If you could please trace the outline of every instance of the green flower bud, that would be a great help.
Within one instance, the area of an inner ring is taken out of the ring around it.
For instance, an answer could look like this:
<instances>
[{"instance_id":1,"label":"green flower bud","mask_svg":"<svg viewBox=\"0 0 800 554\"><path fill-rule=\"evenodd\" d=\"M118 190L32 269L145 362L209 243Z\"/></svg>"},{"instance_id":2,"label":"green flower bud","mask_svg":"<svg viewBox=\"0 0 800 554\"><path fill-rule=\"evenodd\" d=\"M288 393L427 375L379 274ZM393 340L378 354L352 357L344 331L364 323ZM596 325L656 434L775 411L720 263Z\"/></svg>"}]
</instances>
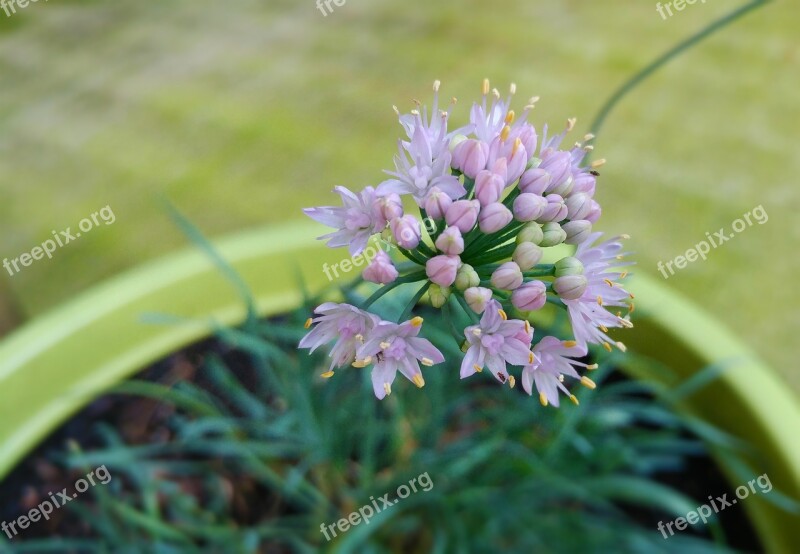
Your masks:
<instances>
[{"instance_id":1,"label":"green flower bud","mask_svg":"<svg viewBox=\"0 0 800 554\"><path fill-rule=\"evenodd\" d=\"M543 238L539 244L543 247L549 247L558 245L564 242L567 238L567 234L558 223L553 222L549 222L544 224L542 228Z\"/></svg>"},{"instance_id":2,"label":"green flower bud","mask_svg":"<svg viewBox=\"0 0 800 554\"><path fill-rule=\"evenodd\" d=\"M476 287L480 284L480 279L477 273L471 265L467 264L462 264L460 268L458 269L455 282L455 286L457 290L464 291L469 288Z\"/></svg>"},{"instance_id":3,"label":"green flower bud","mask_svg":"<svg viewBox=\"0 0 800 554\"><path fill-rule=\"evenodd\" d=\"M537 223L531 222L523 226L517 236L516 241L517 245L528 242L538 245L542 243L543 233L541 226Z\"/></svg>"},{"instance_id":4,"label":"green flower bud","mask_svg":"<svg viewBox=\"0 0 800 554\"><path fill-rule=\"evenodd\" d=\"M555 263L555 277L558 277L570 275L582 275L584 272L584 266L576 257L565 257Z\"/></svg>"},{"instance_id":5,"label":"green flower bud","mask_svg":"<svg viewBox=\"0 0 800 554\"><path fill-rule=\"evenodd\" d=\"M512 259L524 272L536 266L542 258L543 252L539 246L531 242L523 242L517 246L512 256Z\"/></svg>"},{"instance_id":6,"label":"green flower bud","mask_svg":"<svg viewBox=\"0 0 800 554\"><path fill-rule=\"evenodd\" d=\"M556 278L553 283L553 290L557 293L559 297L565 300L574 300L580 298L585 291L588 285L588 279L583 275L568 275L566 276Z\"/></svg>"},{"instance_id":7,"label":"green flower bud","mask_svg":"<svg viewBox=\"0 0 800 554\"><path fill-rule=\"evenodd\" d=\"M436 284L431 284L428 290L430 300L433 307L437 308L441 308L448 300L450 296L451 292L449 287L442 287Z\"/></svg>"}]
</instances>

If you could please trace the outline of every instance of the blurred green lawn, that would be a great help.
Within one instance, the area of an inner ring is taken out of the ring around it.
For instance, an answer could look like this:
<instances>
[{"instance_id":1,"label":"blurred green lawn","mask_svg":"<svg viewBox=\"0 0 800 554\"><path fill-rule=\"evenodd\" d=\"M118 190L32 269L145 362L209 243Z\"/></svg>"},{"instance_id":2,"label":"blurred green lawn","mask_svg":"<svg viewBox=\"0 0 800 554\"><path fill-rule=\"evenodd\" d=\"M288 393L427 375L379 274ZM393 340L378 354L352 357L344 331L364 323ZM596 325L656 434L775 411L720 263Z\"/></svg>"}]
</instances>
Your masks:
<instances>
[{"instance_id":1,"label":"blurred green lawn","mask_svg":"<svg viewBox=\"0 0 800 554\"><path fill-rule=\"evenodd\" d=\"M664 22L650 1L581 2L565 1L492 3L478 0L446 5L426 1L350 0L324 18L311 0L218 2L204 0L84 2L61 0L30 5L9 19L0 14L0 257L15 257L107 204L112 206L118 222L96 230L12 277L4 276L26 314L39 314L104 278L185 245L157 201L160 193L169 198L210 235L301 218L300 207L333 203L332 186L377 184L390 163L400 131L390 106L410 107L410 98L429 99L430 82L441 78L444 93L462 99L454 117L464 118L484 76L502 89L515 80L521 101L534 94L542 97L532 119L560 128L566 117L577 116L581 133L604 98L638 68L739 3L716 1L690 6ZM778 1L734 24L660 71L614 111L597 145L598 156L608 158L597 197L605 209L600 228L612 233L629 232L639 265L637 271L657 276L656 261L671 259L761 203L769 215L769 223L751 228L666 281L727 323L800 389L792 345L799 325L797 263L800 157L796 155L800 53L797 4Z\"/></svg>"}]
</instances>

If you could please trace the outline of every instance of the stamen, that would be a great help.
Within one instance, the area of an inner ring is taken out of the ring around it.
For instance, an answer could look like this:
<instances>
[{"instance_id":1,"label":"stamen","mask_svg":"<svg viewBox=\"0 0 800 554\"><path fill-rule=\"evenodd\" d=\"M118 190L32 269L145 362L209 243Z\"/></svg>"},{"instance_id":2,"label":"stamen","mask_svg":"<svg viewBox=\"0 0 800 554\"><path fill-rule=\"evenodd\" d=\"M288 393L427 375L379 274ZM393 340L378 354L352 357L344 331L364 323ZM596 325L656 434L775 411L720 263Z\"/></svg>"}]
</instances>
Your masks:
<instances>
[{"instance_id":1,"label":"stamen","mask_svg":"<svg viewBox=\"0 0 800 554\"><path fill-rule=\"evenodd\" d=\"M614 286L614 284L610 279L606 278L602 280L608 285L608 286L613 288Z\"/></svg>"},{"instance_id":2,"label":"stamen","mask_svg":"<svg viewBox=\"0 0 800 554\"><path fill-rule=\"evenodd\" d=\"M384 383L383 387L385 392L387 396L391 394L391 385L387 382L388 383Z\"/></svg>"},{"instance_id":3,"label":"stamen","mask_svg":"<svg viewBox=\"0 0 800 554\"><path fill-rule=\"evenodd\" d=\"M516 382L515 378L512 374L510 377L509 375L509 384L510 388L514 389Z\"/></svg>"},{"instance_id":4,"label":"stamen","mask_svg":"<svg viewBox=\"0 0 800 554\"><path fill-rule=\"evenodd\" d=\"M474 364L473 367L474 368L476 372L481 373L483 369L483 368L479 366L476 364Z\"/></svg>"},{"instance_id":5,"label":"stamen","mask_svg":"<svg viewBox=\"0 0 800 554\"><path fill-rule=\"evenodd\" d=\"M326 379L330 378L334 375L334 371L330 370L332 371L328 371L321 374L321 378L322 377Z\"/></svg>"},{"instance_id":6,"label":"stamen","mask_svg":"<svg viewBox=\"0 0 800 554\"><path fill-rule=\"evenodd\" d=\"M619 350L623 352L625 352L627 351L627 347L621 342L616 342L616 345Z\"/></svg>"},{"instance_id":7,"label":"stamen","mask_svg":"<svg viewBox=\"0 0 800 554\"><path fill-rule=\"evenodd\" d=\"M392 108L395 113L399 116L400 114L400 112L396 105L393 105Z\"/></svg>"},{"instance_id":8,"label":"stamen","mask_svg":"<svg viewBox=\"0 0 800 554\"><path fill-rule=\"evenodd\" d=\"M525 320L524 322L525 328L525 332L529 334L530 334L531 330L531 326L528 320Z\"/></svg>"},{"instance_id":9,"label":"stamen","mask_svg":"<svg viewBox=\"0 0 800 554\"><path fill-rule=\"evenodd\" d=\"M490 83L488 78L485 78L482 83L482 95L485 96L489 93L490 87Z\"/></svg>"},{"instance_id":10,"label":"stamen","mask_svg":"<svg viewBox=\"0 0 800 554\"><path fill-rule=\"evenodd\" d=\"M603 300L601 296L599 294L597 297L597 304L600 306L604 305L603 304Z\"/></svg>"},{"instance_id":11,"label":"stamen","mask_svg":"<svg viewBox=\"0 0 800 554\"><path fill-rule=\"evenodd\" d=\"M606 333L608 332L608 328L607 327L603 325L599 325L600 330Z\"/></svg>"},{"instance_id":12,"label":"stamen","mask_svg":"<svg viewBox=\"0 0 800 554\"><path fill-rule=\"evenodd\" d=\"M438 92L440 87L441 82L439 80L435 80L433 84L433 88L434 92Z\"/></svg>"},{"instance_id":13,"label":"stamen","mask_svg":"<svg viewBox=\"0 0 800 554\"><path fill-rule=\"evenodd\" d=\"M513 95L516 93L516 84L512 82L510 85L509 90L510 94Z\"/></svg>"},{"instance_id":14,"label":"stamen","mask_svg":"<svg viewBox=\"0 0 800 554\"><path fill-rule=\"evenodd\" d=\"M591 133L588 133L583 137L585 142L586 140L587 142L595 138L595 135Z\"/></svg>"},{"instance_id":15,"label":"stamen","mask_svg":"<svg viewBox=\"0 0 800 554\"><path fill-rule=\"evenodd\" d=\"M510 125L514 122L515 118L515 114L514 110L509 110L505 118L505 124Z\"/></svg>"},{"instance_id":16,"label":"stamen","mask_svg":"<svg viewBox=\"0 0 800 554\"><path fill-rule=\"evenodd\" d=\"M620 275L620 279L624 279L625 278L628 276L628 271L623 271Z\"/></svg>"},{"instance_id":17,"label":"stamen","mask_svg":"<svg viewBox=\"0 0 800 554\"><path fill-rule=\"evenodd\" d=\"M423 321L424 321L422 317L417 316L410 320L411 325L415 327L418 327L422 325Z\"/></svg>"},{"instance_id":18,"label":"stamen","mask_svg":"<svg viewBox=\"0 0 800 554\"><path fill-rule=\"evenodd\" d=\"M475 328L471 331L474 336L479 337L481 336L482 332L480 328Z\"/></svg>"},{"instance_id":19,"label":"stamen","mask_svg":"<svg viewBox=\"0 0 800 554\"><path fill-rule=\"evenodd\" d=\"M570 395L570 400L577 406L580 404L579 401L575 395Z\"/></svg>"},{"instance_id":20,"label":"stamen","mask_svg":"<svg viewBox=\"0 0 800 554\"><path fill-rule=\"evenodd\" d=\"M567 121L567 125L566 129L568 133L569 132L573 130L577 121L577 118L572 117L574 118L569 118Z\"/></svg>"},{"instance_id":21,"label":"stamen","mask_svg":"<svg viewBox=\"0 0 800 554\"><path fill-rule=\"evenodd\" d=\"M385 350L391 347L391 343L384 341L379 344L379 345L382 350Z\"/></svg>"},{"instance_id":22,"label":"stamen","mask_svg":"<svg viewBox=\"0 0 800 554\"><path fill-rule=\"evenodd\" d=\"M413 378L414 383L418 388L422 388L425 384L424 378L423 378L421 374L416 374Z\"/></svg>"},{"instance_id":23,"label":"stamen","mask_svg":"<svg viewBox=\"0 0 800 554\"><path fill-rule=\"evenodd\" d=\"M363 335L359 333L360 334L356 334L354 337L357 341L363 343L364 341L364 337Z\"/></svg>"},{"instance_id":24,"label":"stamen","mask_svg":"<svg viewBox=\"0 0 800 554\"><path fill-rule=\"evenodd\" d=\"M420 361L424 366L428 366L429 367L433 365L433 361L430 359L426 357L423 357Z\"/></svg>"},{"instance_id":25,"label":"stamen","mask_svg":"<svg viewBox=\"0 0 800 554\"><path fill-rule=\"evenodd\" d=\"M514 144L512 150L512 158L522 146L522 142L520 138L518 137L514 140Z\"/></svg>"},{"instance_id":26,"label":"stamen","mask_svg":"<svg viewBox=\"0 0 800 554\"><path fill-rule=\"evenodd\" d=\"M635 309L635 305L632 301L629 306L629 313L633 313Z\"/></svg>"},{"instance_id":27,"label":"stamen","mask_svg":"<svg viewBox=\"0 0 800 554\"><path fill-rule=\"evenodd\" d=\"M499 100L500 96L498 89L494 88L492 90L492 94L496 100Z\"/></svg>"},{"instance_id":28,"label":"stamen","mask_svg":"<svg viewBox=\"0 0 800 554\"><path fill-rule=\"evenodd\" d=\"M505 311L499 308L498 313L503 320L507 320L508 319L507 315Z\"/></svg>"},{"instance_id":29,"label":"stamen","mask_svg":"<svg viewBox=\"0 0 800 554\"><path fill-rule=\"evenodd\" d=\"M548 401L546 396L544 392L540 392L539 397L540 402L544 407L548 406Z\"/></svg>"},{"instance_id":30,"label":"stamen","mask_svg":"<svg viewBox=\"0 0 800 554\"><path fill-rule=\"evenodd\" d=\"M590 145L587 145L583 147L583 150L587 152L591 152L594 150L594 146Z\"/></svg>"},{"instance_id":31,"label":"stamen","mask_svg":"<svg viewBox=\"0 0 800 554\"><path fill-rule=\"evenodd\" d=\"M559 374L558 378L559 382L563 383L565 379L563 374Z\"/></svg>"},{"instance_id":32,"label":"stamen","mask_svg":"<svg viewBox=\"0 0 800 554\"><path fill-rule=\"evenodd\" d=\"M606 163L606 159L602 158L592 162L590 165L591 168L594 169L601 167Z\"/></svg>"},{"instance_id":33,"label":"stamen","mask_svg":"<svg viewBox=\"0 0 800 554\"><path fill-rule=\"evenodd\" d=\"M510 127L507 125L505 125L502 130L500 135L501 141L505 142L507 139L509 135L510 131Z\"/></svg>"},{"instance_id":34,"label":"stamen","mask_svg":"<svg viewBox=\"0 0 800 554\"><path fill-rule=\"evenodd\" d=\"M305 322L304 324L304 328L307 329L311 327L312 323L312 318L308 318Z\"/></svg>"},{"instance_id":35,"label":"stamen","mask_svg":"<svg viewBox=\"0 0 800 554\"><path fill-rule=\"evenodd\" d=\"M634 327L633 323L628 320L624 318L620 317L619 321L622 326L626 328L632 328Z\"/></svg>"},{"instance_id":36,"label":"stamen","mask_svg":"<svg viewBox=\"0 0 800 554\"><path fill-rule=\"evenodd\" d=\"M605 342L601 345L609 352L613 351L611 345L607 342Z\"/></svg>"},{"instance_id":37,"label":"stamen","mask_svg":"<svg viewBox=\"0 0 800 554\"><path fill-rule=\"evenodd\" d=\"M365 367L370 364L372 360L372 356L368 356L362 360L358 360L354 361L351 365L357 368L361 368Z\"/></svg>"},{"instance_id":38,"label":"stamen","mask_svg":"<svg viewBox=\"0 0 800 554\"><path fill-rule=\"evenodd\" d=\"M535 360L535 357L533 353L531 352L529 352L529 364L533 364Z\"/></svg>"},{"instance_id":39,"label":"stamen","mask_svg":"<svg viewBox=\"0 0 800 554\"><path fill-rule=\"evenodd\" d=\"M420 112L416 109L413 109L409 112L413 115L418 116L420 115ZM419 105L418 101L414 100L412 101Z\"/></svg>"},{"instance_id":40,"label":"stamen","mask_svg":"<svg viewBox=\"0 0 800 554\"><path fill-rule=\"evenodd\" d=\"M590 389L595 389L596 387L596 383L591 379L585 376L582 376L580 380L581 384Z\"/></svg>"},{"instance_id":41,"label":"stamen","mask_svg":"<svg viewBox=\"0 0 800 554\"><path fill-rule=\"evenodd\" d=\"M586 366L586 369L589 370L595 370L599 367L598 364L594 363L596 364L591 364Z\"/></svg>"},{"instance_id":42,"label":"stamen","mask_svg":"<svg viewBox=\"0 0 800 554\"><path fill-rule=\"evenodd\" d=\"M562 343L565 348L572 348L576 346L577 346L577 342L572 340L568 340L570 341L563 341L563 343Z\"/></svg>"}]
</instances>

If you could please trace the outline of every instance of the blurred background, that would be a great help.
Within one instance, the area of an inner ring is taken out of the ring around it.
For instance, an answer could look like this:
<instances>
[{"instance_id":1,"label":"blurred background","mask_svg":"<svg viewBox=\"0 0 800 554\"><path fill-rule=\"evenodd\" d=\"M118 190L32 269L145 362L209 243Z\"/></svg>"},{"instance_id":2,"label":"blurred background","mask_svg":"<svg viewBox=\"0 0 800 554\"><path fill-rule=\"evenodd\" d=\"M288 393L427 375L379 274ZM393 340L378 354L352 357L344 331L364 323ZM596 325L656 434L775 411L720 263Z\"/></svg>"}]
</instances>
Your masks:
<instances>
[{"instance_id":1,"label":"blurred background","mask_svg":"<svg viewBox=\"0 0 800 554\"><path fill-rule=\"evenodd\" d=\"M606 97L652 59L739 4L720 0L692 5L664 20L652 1L579 2L575 0L492 3L476 0L447 4L419 1L349 0L324 17L312 0L237 1L177 0L168 2L56 0L31 4L10 17L0 12L0 259L15 258L108 204L117 218L17 273L0 277L0 302L6 326L46 312L102 280L186 245L158 201L165 195L210 236L300 219L302 207L337 202L330 189L339 184L357 188L382 181L401 131L391 107L409 108L412 97L429 102L432 80L442 79L444 95L461 98L452 119L463 122L485 76L502 91L516 81L520 105L531 95L542 96L531 121L560 129L567 117L576 116L581 135ZM733 24L670 63L629 96L611 115L596 145L596 157L607 158L597 195L604 210L601 231L631 234L639 272L658 276L657 261L669 261L761 204L770 221L752 226L666 282L723 320L800 391L800 376L791 346L800 321L797 259L800 158L796 153L800 51L797 35L800 13L795 2L775 1Z\"/></svg>"}]
</instances>

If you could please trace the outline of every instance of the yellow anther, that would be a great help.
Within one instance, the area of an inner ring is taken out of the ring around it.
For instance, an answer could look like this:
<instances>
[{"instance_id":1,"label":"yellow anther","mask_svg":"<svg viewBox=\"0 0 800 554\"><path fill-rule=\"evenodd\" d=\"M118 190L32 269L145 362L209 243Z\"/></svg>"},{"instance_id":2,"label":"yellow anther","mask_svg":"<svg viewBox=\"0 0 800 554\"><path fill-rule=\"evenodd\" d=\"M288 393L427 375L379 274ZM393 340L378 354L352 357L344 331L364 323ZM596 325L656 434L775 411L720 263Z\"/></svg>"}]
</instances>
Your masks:
<instances>
[{"instance_id":1,"label":"yellow anther","mask_svg":"<svg viewBox=\"0 0 800 554\"><path fill-rule=\"evenodd\" d=\"M616 342L616 345L619 350L623 352L626 352L627 350L626 344L625 346L624 343L620 342Z\"/></svg>"},{"instance_id":2,"label":"yellow anther","mask_svg":"<svg viewBox=\"0 0 800 554\"><path fill-rule=\"evenodd\" d=\"M594 363L596 364L591 364L586 366L586 369L589 370L595 370L599 367L598 364Z\"/></svg>"},{"instance_id":3,"label":"yellow anther","mask_svg":"<svg viewBox=\"0 0 800 554\"><path fill-rule=\"evenodd\" d=\"M608 328L607 327L603 325L599 325L600 330L606 333L608 332Z\"/></svg>"},{"instance_id":4,"label":"yellow anther","mask_svg":"<svg viewBox=\"0 0 800 554\"><path fill-rule=\"evenodd\" d=\"M573 130L574 127L577 122L577 118L572 117L574 118L569 118L567 121L567 125L566 129L568 132Z\"/></svg>"},{"instance_id":5,"label":"yellow anther","mask_svg":"<svg viewBox=\"0 0 800 554\"><path fill-rule=\"evenodd\" d=\"M516 381L514 376L509 376L509 385L512 389L515 387Z\"/></svg>"},{"instance_id":6,"label":"yellow anther","mask_svg":"<svg viewBox=\"0 0 800 554\"><path fill-rule=\"evenodd\" d=\"M514 122L515 118L515 114L514 110L509 110L505 118L505 124L510 125Z\"/></svg>"},{"instance_id":7,"label":"yellow anther","mask_svg":"<svg viewBox=\"0 0 800 554\"><path fill-rule=\"evenodd\" d=\"M482 83L482 95L485 96L489 93L490 89L490 82L488 78L485 78Z\"/></svg>"},{"instance_id":8,"label":"yellow anther","mask_svg":"<svg viewBox=\"0 0 800 554\"><path fill-rule=\"evenodd\" d=\"M572 348L576 346L577 346L577 342L572 340L568 340L570 341L563 341L563 346L567 348Z\"/></svg>"},{"instance_id":9,"label":"yellow anther","mask_svg":"<svg viewBox=\"0 0 800 554\"><path fill-rule=\"evenodd\" d=\"M417 373L419 374L414 375L413 380L414 384L419 388L422 388L425 384L424 378L423 378L421 374Z\"/></svg>"},{"instance_id":10,"label":"yellow anther","mask_svg":"<svg viewBox=\"0 0 800 554\"><path fill-rule=\"evenodd\" d=\"M510 133L510 127L507 125L505 125L502 130L500 134L501 141L505 142L507 139Z\"/></svg>"},{"instance_id":11,"label":"yellow anther","mask_svg":"<svg viewBox=\"0 0 800 554\"><path fill-rule=\"evenodd\" d=\"M525 332L529 334L530 334L531 330L531 326L528 320L525 320L524 323Z\"/></svg>"},{"instance_id":12,"label":"yellow anther","mask_svg":"<svg viewBox=\"0 0 800 554\"><path fill-rule=\"evenodd\" d=\"M390 348L391 344L388 342L384 341L379 344L379 345L382 350L386 350L386 349Z\"/></svg>"},{"instance_id":13,"label":"yellow anther","mask_svg":"<svg viewBox=\"0 0 800 554\"><path fill-rule=\"evenodd\" d=\"M595 389L596 387L596 383L591 379L585 376L582 376L580 380L581 384L590 389Z\"/></svg>"},{"instance_id":14,"label":"yellow anther","mask_svg":"<svg viewBox=\"0 0 800 554\"><path fill-rule=\"evenodd\" d=\"M533 353L531 352L529 352L529 364L533 364L535 360L535 357Z\"/></svg>"},{"instance_id":15,"label":"yellow anther","mask_svg":"<svg viewBox=\"0 0 800 554\"><path fill-rule=\"evenodd\" d=\"M514 140L514 144L512 148L512 157L523 147L521 139L518 137Z\"/></svg>"},{"instance_id":16,"label":"yellow anther","mask_svg":"<svg viewBox=\"0 0 800 554\"><path fill-rule=\"evenodd\" d=\"M509 91L511 95L514 95L516 92L516 84L512 82L509 87Z\"/></svg>"},{"instance_id":17,"label":"yellow anther","mask_svg":"<svg viewBox=\"0 0 800 554\"><path fill-rule=\"evenodd\" d=\"M482 372L483 368L476 364L474 364L473 367L475 371L479 373Z\"/></svg>"},{"instance_id":18,"label":"yellow anther","mask_svg":"<svg viewBox=\"0 0 800 554\"><path fill-rule=\"evenodd\" d=\"M577 406L580 404L579 401L575 395L570 395L570 400Z\"/></svg>"},{"instance_id":19,"label":"yellow anther","mask_svg":"<svg viewBox=\"0 0 800 554\"><path fill-rule=\"evenodd\" d=\"M508 319L507 315L505 311L499 308L498 313L503 320L507 320Z\"/></svg>"},{"instance_id":20,"label":"yellow anther","mask_svg":"<svg viewBox=\"0 0 800 554\"><path fill-rule=\"evenodd\" d=\"M602 296L598 295L597 298L597 303L600 307L601 306L603 305L603 301Z\"/></svg>"},{"instance_id":21,"label":"yellow anther","mask_svg":"<svg viewBox=\"0 0 800 554\"><path fill-rule=\"evenodd\" d=\"M388 383L384 383L383 387L386 395L388 395L387 396L391 394L391 385Z\"/></svg>"},{"instance_id":22,"label":"yellow anther","mask_svg":"<svg viewBox=\"0 0 800 554\"><path fill-rule=\"evenodd\" d=\"M609 352L613 351L611 346L608 342L604 342L603 345L604 348Z\"/></svg>"},{"instance_id":23,"label":"yellow anther","mask_svg":"<svg viewBox=\"0 0 800 554\"><path fill-rule=\"evenodd\" d=\"M334 371L328 371L323 373L322 372L321 377L327 379L333 376L334 375Z\"/></svg>"},{"instance_id":24,"label":"yellow anther","mask_svg":"<svg viewBox=\"0 0 800 554\"><path fill-rule=\"evenodd\" d=\"M410 320L411 325L415 327L418 327L422 325L423 321L424 321L422 317L417 316Z\"/></svg>"},{"instance_id":25,"label":"yellow anther","mask_svg":"<svg viewBox=\"0 0 800 554\"><path fill-rule=\"evenodd\" d=\"M420 361L424 366L428 366L429 367L433 365L433 360L429 359L430 358L423 357Z\"/></svg>"},{"instance_id":26,"label":"yellow anther","mask_svg":"<svg viewBox=\"0 0 800 554\"><path fill-rule=\"evenodd\" d=\"M540 402L542 405L543 406L548 406L548 400L544 392L540 392L539 397Z\"/></svg>"},{"instance_id":27,"label":"yellow anther","mask_svg":"<svg viewBox=\"0 0 800 554\"><path fill-rule=\"evenodd\" d=\"M625 278L628 276L628 271L623 271L620 275L620 279L624 279Z\"/></svg>"},{"instance_id":28,"label":"yellow anther","mask_svg":"<svg viewBox=\"0 0 800 554\"><path fill-rule=\"evenodd\" d=\"M304 328L307 329L311 327L312 323L312 318L308 318L305 322L304 324Z\"/></svg>"},{"instance_id":29,"label":"yellow anther","mask_svg":"<svg viewBox=\"0 0 800 554\"><path fill-rule=\"evenodd\" d=\"M433 84L433 88L434 92L438 92L440 87L441 82L439 80L435 80Z\"/></svg>"},{"instance_id":30,"label":"yellow anther","mask_svg":"<svg viewBox=\"0 0 800 554\"><path fill-rule=\"evenodd\" d=\"M607 279L603 279L603 280L608 286L613 288L614 284L611 280L606 278Z\"/></svg>"},{"instance_id":31,"label":"yellow anther","mask_svg":"<svg viewBox=\"0 0 800 554\"><path fill-rule=\"evenodd\" d=\"M590 167L594 169L597 168L601 167L606 163L606 159L600 159L593 161L590 165Z\"/></svg>"}]
</instances>

